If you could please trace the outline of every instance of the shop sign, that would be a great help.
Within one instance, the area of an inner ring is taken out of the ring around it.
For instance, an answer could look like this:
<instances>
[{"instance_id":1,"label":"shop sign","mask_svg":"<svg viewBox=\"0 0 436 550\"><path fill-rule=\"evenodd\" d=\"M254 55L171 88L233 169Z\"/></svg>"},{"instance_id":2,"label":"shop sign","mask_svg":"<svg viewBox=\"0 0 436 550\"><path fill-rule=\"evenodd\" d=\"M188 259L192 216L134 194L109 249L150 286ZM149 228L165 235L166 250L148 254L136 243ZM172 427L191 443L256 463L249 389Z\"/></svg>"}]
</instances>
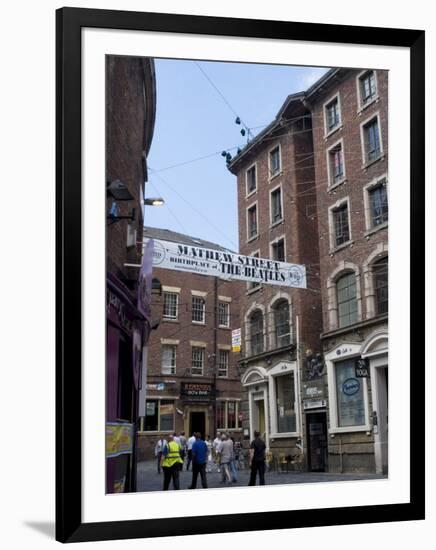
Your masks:
<instances>
[{"instance_id":1,"label":"shop sign","mask_svg":"<svg viewBox=\"0 0 436 550\"><path fill-rule=\"evenodd\" d=\"M345 395L350 396L352 396L358 393L360 389L360 383L358 379L356 378L349 378L343 382L342 387L342 391Z\"/></svg>"},{"instance_id":2,"label":"shop sign","mask_svg":"<svg viewBox=\"0 0 436 550\"><path fill-rule=\"evenodd\" d=\"M108 422L110 423L106 423L106 457L109 458L119 456L123 454L131 454L133 447L133 431L134 429L133 424Z\"/></svg>"},{"instance_id":3,"label":"shop sign","mask_svg":"<svg viewBox=\"0 0 436 550\"><path fill-rule=\"evenodd\" d=\"M132 331L132 322L127 316L125 309L125 304L119 299L117 295L110 291L108 291L108 309L113 308L116 313L121 327L128 331Z\"/></svg>"},{"instance_id":4,"label":"shop sign","mask_svg":"<svg viewBox=\"0 0 436 550\"><path fill-rule=\"evenodd\" d=\"M192 383L181 383L181 395L186 398L187 397L197 399L201 399L210 398L212 394L212 384Z\"/></svg>"},{"instance_id":5,"label":"shop sign","mask_svg":"<svg viewBox=\"0 0 436 550\"><path fill-rule=\"evenodd\" d=\"M325 387L323 383L318 384L314 382L315 383L308 384L304 384L303 389L303 391L304 397L309 398L319 398L324 396Z\"/></svg>"},{"instance_id":6,"label":"shop sign","mask_svg":"<svg viewBox=\"0 0 436 550\"><path fill-rule=\"evenodd\" d=\"M146 386L146 390L163 391L165 388L165 383L161 382L163 383L147 383Z\"/></svg>"},{"instance_id":7,"label":"shop sign","mask_svg":"<svg viewBox=\"0 0 436 550\"><path fill-rule=\"evenodd\" d=\"M324 399L307 399L303 400L303 407L305 410L310 409L321 408L325 408L326 406L326 400Z\"/></svg>"},{"instance_id":8,"label":"shop sign","mask_svg":"<svg viewBox=\"0 0 436 550\"><path fill-rule=\"evenodd\" d=\"M367 378L370 376L369 371L369 362L367 358L360 358L355 361L355 372L356 378Z\"/></svg>"},{"instance_id":9,"label":"shop sign","mask_svg":"<svg viewBox=\"0 0 436 550\"><path fill-rule=\"evenodd\" d=\"M235 353L239 353L241 350L241 329L239 328L237 329L232 330L232 351Z\"/></svg>"},{"instance_id":10,"label":"shop sign","mask_svg":"<svg viewBox=\"0 0 436 550\"><path fill-rule=\"evenodd\" d=\"M156 267L218 277L228 280L235 280L283 286L287 287L306 288L306 269L303 265L245 256L227 251L221 251L195 246L154 239L153 266ZM148 239L144 239L144 243L148 243Z\"/></svg>"}]
</instances>

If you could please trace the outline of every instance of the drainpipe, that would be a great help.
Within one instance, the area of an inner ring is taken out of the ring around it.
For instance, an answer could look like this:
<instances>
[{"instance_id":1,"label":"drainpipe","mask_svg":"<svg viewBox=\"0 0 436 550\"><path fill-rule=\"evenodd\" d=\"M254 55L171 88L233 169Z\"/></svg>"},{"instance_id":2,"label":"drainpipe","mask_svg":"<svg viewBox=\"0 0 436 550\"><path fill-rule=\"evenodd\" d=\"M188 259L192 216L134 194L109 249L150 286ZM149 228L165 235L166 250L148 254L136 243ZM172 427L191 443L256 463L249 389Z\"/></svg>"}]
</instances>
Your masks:
<instances>
[{"instance_id":1,"label":"drainpipe","mask_svg":"<svg viewBox=\"0 0 436 550\"><path fill-rule=\"evenodd\" d=\"M296 315L296 346L297 352L296 357L297 361L297 380L296 378L297 394L296 399L298 410L299 430L302 435L303 430L302 415L303 417L301 402L300 372L301 366L301 360L300 337L300 322L299 315ZM302 447L304 448L304 443L303 438L301 434L301 438Z\"/></svg>"},{"instance_id":2,"label":"drainpipe","mask_svg":"<svg viewBox=\"0 0 436 550\"><path fill-rule=\"evenodd\" d=\"M216 435L217 431L217 390L216 386L217 382L218 356L217 352L218 328L218 277L214 277L214 344L213 351L214 355L213 382L214 392L213 405L214 421L213 430L213 434Z\"/></svg>"}]
</instances>

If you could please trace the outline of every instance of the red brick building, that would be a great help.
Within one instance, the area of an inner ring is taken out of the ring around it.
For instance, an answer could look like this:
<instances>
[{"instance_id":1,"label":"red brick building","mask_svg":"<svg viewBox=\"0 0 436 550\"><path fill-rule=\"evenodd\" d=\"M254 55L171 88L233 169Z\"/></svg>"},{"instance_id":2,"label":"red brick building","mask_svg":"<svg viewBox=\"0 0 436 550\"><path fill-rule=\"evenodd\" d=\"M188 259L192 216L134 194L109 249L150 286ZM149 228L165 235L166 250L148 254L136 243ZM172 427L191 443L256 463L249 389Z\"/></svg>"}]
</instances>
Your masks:
<instances>
[{"instance_id":1,"label":"red brick building","mask_svg":"<svg viewBox=\"0 0 436 550\"><path fill-rule=\"evenodd\" d=\"M172 432L191 434L194 430L214 437L217 430L226 431L238 440L242 435L241 403L242 393L238 363L239 354L233 353L231 347L231 330L239 327L239 297L242 283L225 281L216 277L182 272L170 269L153 268L154 286L160 281L160 292L154 291L152 302L152 318L160 324L151 334L148 347L147 374L147 384L145 390L145 416L140 418L139 460L152 458L156 442L161 436L166 437ZM219 245L168 230L144 227L144 239L150 238L221 251L226 251Z\"/></svg>"},{"instance_id":2,"label":"red brick building","mask_svg":"<svg viewBox=\"0 0 436 550\"><path fill-rule=\"evenodd\" d=\"M315 174L323 312L323 347L329 386L329 471L368 471L387 472L388 402L388 120L388 71L333 69L306 92L305 99L312 112ZM356 377L355 362L364 359L369 377Z\"/></svg>"},{"instance_id":3,"label":"red brick building","mask_svg":"<svg viewBox=\"0 0 436 550\"><path fill-rule=\"evenodd\" d=\"M138 270L125 265L141 263L142 254L135 241L142 239L144 186L147 179L146 160L153 136L156 104L155 73L153 60L145 58L106 56L106 211L107 215L106 236L106 267L107 271L106 288L107 301L106 396L106 485L108 493L135 491L135 444L142 351L145 346L150 328L148 321L137 309ZM93 182L97 185L105 185L105 182Z\"/></svg>"},{"instance_id":4,"label":"red brick building","mask_svg":"<svg viewBox=\"0 0 436 550\"><path fill-rule=\"evenodd\" d=\"M242 383L246 390L247 423L243 426L251 435L256 428L261 431L272 454L281 461L291 454L301 466L310 470L387 472L387 228L388 222L387 177L387 107L388 75L386 71L332 69L308 90L288 97L273 122L230 161L229 168L237 176L240 242L240 253L304 264L307 270L308 288L280 290L273 286L247 287L240 304L244 338Z\"/></svg>"}]
</instances>

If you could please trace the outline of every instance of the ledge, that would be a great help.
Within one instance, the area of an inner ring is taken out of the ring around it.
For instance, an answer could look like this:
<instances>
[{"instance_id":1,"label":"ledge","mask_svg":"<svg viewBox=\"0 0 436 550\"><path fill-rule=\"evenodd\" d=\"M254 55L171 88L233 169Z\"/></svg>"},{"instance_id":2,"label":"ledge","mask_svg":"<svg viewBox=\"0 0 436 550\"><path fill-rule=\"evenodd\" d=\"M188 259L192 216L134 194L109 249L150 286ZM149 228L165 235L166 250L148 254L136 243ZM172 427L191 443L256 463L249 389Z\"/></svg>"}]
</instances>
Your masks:
<instances>
[{"instance_id":1,"label":"ledge","mask_svg":"<svg viewBox=\"0 0 436 550\"><path fill-rule=\"evenodd\" d=\"M351 325L323 333L320 336L322 340L334 337L351 332L355 331L361 328L363 328L377 324L388 322L388 314L385 314L377 316L361 321L360 321Z\"/></svg>"}]
</instances>

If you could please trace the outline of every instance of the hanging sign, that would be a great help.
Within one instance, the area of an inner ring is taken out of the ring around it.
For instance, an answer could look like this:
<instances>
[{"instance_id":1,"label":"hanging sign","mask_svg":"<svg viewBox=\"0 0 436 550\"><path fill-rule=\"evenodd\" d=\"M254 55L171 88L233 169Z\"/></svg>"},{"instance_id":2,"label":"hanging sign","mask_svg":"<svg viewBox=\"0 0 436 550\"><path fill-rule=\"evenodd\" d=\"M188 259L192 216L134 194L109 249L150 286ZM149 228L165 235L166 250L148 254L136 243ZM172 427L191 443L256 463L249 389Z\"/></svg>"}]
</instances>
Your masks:
<instances>
[{"instance_id":1,"label":"hanging sign","mask_svg":"<svg viewBox=\"0 0 436 550\"><path fill-rule=\"evenodd\" d=\"M241 330L239 327L238 329L232 330L232 351L235 353L239 353L241 350Z\"/></svg>"},{"instance_id":2,"label":"hanging sign","mask_svg":"<svg viewBox=\"0 0 436 550\"><path fill-rule=\"evenodd\" d=\"M369 362L367 358L360 358L355 361L355 374L356 378L367 378L370 376L369 371Z\"/></svg>"},{"instance_id":3,"label":"hanging sign","mask_svg":"<svg viewBox=\"0 0 436 550\"><path fill-rule=\"evenodd\" d=\"M217 277L227 280L235 280L289 287L306 288L306 270L304 265L294 264L242 255L231 252L154 239L153 267L182 271ZM145 239L144 243L146 247L149 239Z\"/></svg>"}]
</instances>

